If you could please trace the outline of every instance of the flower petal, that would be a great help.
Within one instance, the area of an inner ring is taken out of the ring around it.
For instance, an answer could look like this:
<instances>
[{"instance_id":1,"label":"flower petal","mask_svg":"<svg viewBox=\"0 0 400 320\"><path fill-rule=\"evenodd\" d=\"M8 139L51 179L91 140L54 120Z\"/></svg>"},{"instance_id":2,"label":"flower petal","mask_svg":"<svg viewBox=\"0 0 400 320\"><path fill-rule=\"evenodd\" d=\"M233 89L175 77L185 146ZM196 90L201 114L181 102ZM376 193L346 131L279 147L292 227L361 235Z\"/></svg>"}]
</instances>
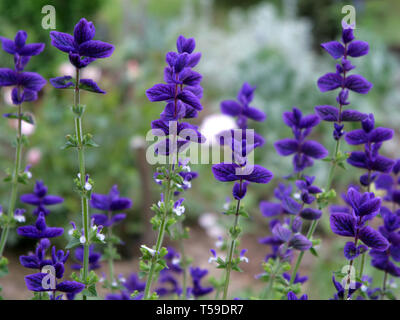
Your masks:
<instances>
[{"instance_id":1,"label":"flower petal","mask_svg":"<svg viewBox=\"0 0 400 320\"><path fill-rule=\"evenodd\" d=\"M371 227L370 226L366 226L360 230L359 233L359 237L363 242L365 244L369 247L382 251L386 250L389 246L387 239L383 237L380 233Z\"/></svg>"},{"instance_id":2,"label":"flower petal","mask_svg":"<svg viewBox=\"0 0 400 320\"><path fill-rule=\"evenodd\" d=\"M359 57L368 54L369 50L369 45L367 42L358 40L353 40L349 45L347 50L347 54L352 57Z\"/></svg>"},{"instance_id":3,"label":"flower petal","mask_svg":"<svg viewBox=\"0 0 400 320\"><path fill-rule=\"evenodd\" d=\"M365 94L369 92L373 85L360 75L349 75L345 80L345 87L353 91L361 94Z\"/></svg>"},{"instance_id":4,"label":"flower petal","mask_svg":"<svg viewBox=\"0 0 400 320\"><path fill-rule=\"evenodd\" d=\"M342 83L343 79L340 74L334 73L328 73L319 78L317 84L321 92L324 92L336 89L342 85Z\"/></svg>"},{"instance_id":5,"label":"flower petal","mask_svg":"<svg viewBox=\"0 0 400 320\"><path fill-rule=\"evenodd\" d=\"M52 86L58 89L62 89L71 88L75 86L74 80L73 80L71 76L64 76L60 77L52 78L49 80Z\"/></svg>"},{"instance_id":6,"label":"flower petal","mask_svg":"<svg viewBox=\"0 0 400 320\"><path fill-rule=\"evenodd\" d=\"M355 228L356 221L355 217L349 214L343 213L332 213L330 217L330 224L332 231L336 234L343 236L347 236L351 237L355 236L355 232L354 228Z\"/></svg>"},{"instance_id":7,"label":"flower petal","mask_svg":"<svg viewBox=\"0 0 400 320\"><path fill-rule=\"evenodd\" d=\"M329 41L331 42L322 43L321 46L323 48L335 59L337 59L343 56L345 51L345 49L343 45L340 42L336 41Z\"/></svg>"},{"instance_id":8,"label":"flower petal","mask_svg":"<svg viewBox=\"0 0 400 320\"><path fill-rule=\"evenodd\" d=\"M97 40L89 40L79 45L79 55L94 58L106 58L111 56L114 50L115 49L113 45Z\"/></svg>"},{"instance_id":9,"label":"flower petal","mask_svg":"<svg viewBox=\"0 0 400 320\"><path fill-rule=\"evenodd\" d=\"M351 145L358 145L368 143L368 136L363 129L357 129L352 131L351 131L346 134L345 137L346 142Z\"/></svg>"},{"instance_id":10,"label":"flower petal","mask_svg":"<svg viewBox=\"0 0 400 320\"><path fill-rule=\"evenodd\" d=\"M67 53L76 51L74 42L74 38L69 34L55 31L51 31L50 34L51 40L52 38L51 44L58 49L62 51Z\"/></svg>"},{"instance_id":11,"label":"flower petal","mask_svg":"<svg viewBox=\"0 0 400 320\"><path fill-rule=\"evenodd\" d=\"M83 90L92 92L97 93L105 94L106 92L99 87L96 82L91 79L81 79L80 82L79 88Z\"/></svg>"},{"instance_id":12,"label":"flower petal","mask_svg":"<svg viewBox=\"0 0 400 320\"><path fill-rule=\"evenodd\" d=\"M274 146L278 154L282 156L287 156L292 154L298 151L299 146L297 141L295 139L285 138L274 143Z\"/></svg>"},{"instance_id":13,"label":"flower petal","mask_svg":"<svg viewBox=\"0 0 400 320\"><path fill-rule=\"evenodd\" d=\"M324 158L328 155L328 151L321 144L317 142L312 140L308 140L303 143L301 147L301 151L308 156L309 156L316 159L320 159Z\"/></svg>"},{"instance_id":14,"label":"flower petal","mask_svg":"<svg viewBox=\"0 0 400 320\"><path fill-rule=\"evenodd\" d=\"M324 121L335 122L339 120L339 109L333 106L329 105L323 105L319 106L316 106L315 109L316 114Z\"/></svg>"}]
</instances>

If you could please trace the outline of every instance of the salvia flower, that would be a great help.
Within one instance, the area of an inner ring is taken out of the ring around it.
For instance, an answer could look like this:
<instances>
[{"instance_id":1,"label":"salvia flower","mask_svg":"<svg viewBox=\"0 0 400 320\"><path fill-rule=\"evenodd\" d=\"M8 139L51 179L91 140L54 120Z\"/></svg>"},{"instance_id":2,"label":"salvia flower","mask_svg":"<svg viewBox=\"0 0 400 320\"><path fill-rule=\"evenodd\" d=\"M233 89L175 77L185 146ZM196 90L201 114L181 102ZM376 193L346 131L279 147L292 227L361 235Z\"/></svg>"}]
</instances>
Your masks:
<instances>
[{"instance_id":1,"label":"salvia flower","mask_svg":"<svg viewBox=\"0 0 400 320\"><path fill-rule=\"evenodd\" d=\"M203 90L200 84L202 77L198 72L191 69L198 64L201 57L201 53L194 53L195 45L195 40L192 38L187 39L181 35L178 37L176 45L178 52L168 52L166 56L167 66L164 71L164 79L166 83L157 84L146 91L146 95L151 102L164 101L166 105L158 120L152 121L152 131L154 135L166 136L167 138L158 143L155 149L156 154L168 155L177 148L179 153L182 149L187 146L190 141L201 143L205 142L205 138L201 135L196 126L180 121L185 118L196 118L203 107L202 106L200 100L202 98ZM175 138L171 140L167 136L172 136Z\"/></svg>"},{"instance_id":2,"label":"salvia flower","mask_svg":"<svg viewBox=\"0 0 400 320\"><path fill-rule=\"evenodd\" d=\"M308 296L307 294L303 294L299 299L293 291L289 291L287 295L287 299L290 300L308 300Z\"/></svg>"},{"instance_id":3,"label":"salvia flower","mask_svg":"<svg viewBox=\"0 0 400 320\"><path fill-rule=\"evenodd\" d=\"M313 159L321 159L327 156L328 152L321 144L313 140L306 140L306 139L313 129L320 121L318 117L312 114L303 116L301 110L294 107L292 112L284 112L283 117L284 123L291 128L294 136L294 138L287 138L277 141L274 145L279 155L284 156L294 155L293 161L294 171L299 172L303 171L304 169L313 165Z\"/></svg>"},{"instance_id":4,"label":"salvia flower","mask_svg":"<svg viewBox=\"0 0 400 320\"><path fill-rule=\"evenodd\" d=\"M398 177L400 165L400 159L397 159L391 171L391 174L380 173L377 177L375 181L375 188L379 190L385 190L386 192L385 196L384 196L383 200L390 202L396 205L400 205L400 190L396 189L399 183L399 177Z\"/></svg>"},{"instance_id":5,"label":"salvia flower","mask_svg":"<svg viewBox=\"0 0 400 320\"><path fill-rule=\"evenodd\" d=\"M32 213L37 216L42 212L46 217L51 211L46 207L53 205L61 203L65 200L61 196L51 195L47 194L48 193L48 189L42 181L36 181L33 193L25 194L20 197L21 202L31 205L36 207Z\"/></svg>"},{"instance_id":6,"label":"salvia flower","mask_svg":"<svg viewBox=\"0 0 400 320\"><path fill-rule=\"evenodd\" d=\"M352 209L350 213L346 212L335 212L330 215L330 224L332 231L336 234L346 237L350 237L354 238L354 242L348 242L345 247L344 252L347 259L352 260L360 254L366 251L366 247L362 245L358 245L358 240L361 240L367 247L381 251L386 250L389 246L388 240L377 231L370 226L366 225L366 223L374 218L379 213L381 206L381 199L374 196L374 194L368 192L360 193L355 189L351 187L347 193L347 202L351 205Z\"/></svg>"},{"instance_id":7,"label":"salvia flower","mask_svg":"<svg viewBox=\"0 0 400 320\"><path fill-rule=\"evenodd\" d=\"M379 154L379 151L383 142L392 139L395 132L391 129L381 127L375 128L375 123L374 116L371 114L362 121L362 129L357 129L347 133L345 137L346 142L351 145L364 145L364 151L352 151L347 161L348 163L356 167L368 170L367 174L361 177L360 182L364 185L369 185L376 176L371 176L371 172L376 172L389 173L392 169L395 163L394 161Z\"/></svg>"},{"instance_id":8,"label":"salvia flower","mask_svg":"<svg viewBox=\"0 0 400 320\"><path fill-rule=\"evenodd\" d=\"M42 212L40 212L37 219L35 224L33 225L18 227L16 232L21 236L34 239L52 238L61 236L64 232L64 228L54 227L48 227L45 220L45 214Z\"/></svg>"},{"instance_id":9,"label":"salvia flower","mask_svg":"<svg viewBox=\"0 0 400 320\"><path fill-rule=\"evenodd\" d=\"M255 87L252 87L249 83L245 82L239 92L237 97L237 101L233 100L225 100L221 102L221 109L222 113L233 117L237 117L237 123L238 127L242 129L247 129L247 124L249 118L256 121L265 121L266 117L265 113L258 109L250 106L254 96Z\"/></svg>"},{"instance_id":10,"label":"salvia flower","mask_svg":"<svg viewBox=\"0 0 400 320\"><path fill-rule=\"evenodd\" d=\"M213 287L203 287L201 283L202 279L208 274L208 270L206 269L202 269L198 267L191 267L190 269L190 273L192 280L192 287L188 288L188 296L193 296L196 298L206 295L212 292L213 291Z\"/></svg>"},{"instance_id":11,"label":"salvia flower","mask_svg":"<svg viewBox=\"0 0 400 320\"><path fill-rule=\"evenodd\" d=\"M93 40L96 32L95 28L92 22L88 22L84 17L75 26L73 35L56 31L50 31L51 44L58 49L69 54L70 63L77 68L81 68L85 67L97 59L110 57L114 50L114 46L110 44L97 40Z\"/></svg>"},{"instance_id":12,"label":"salvia flower","mask_svg":"<svg viewBox=\"0 0 400 320\"><path fill-rule=\"evenodd\" d=\"M348 75L349 72L355 68L351 63L349 59L350 57L354 58L363 56L368 54L369 46L367 42L358 40L354 40L353 29L344 26L342 34L342 42L336 41L331 41L320 45L336 60L340 58L340 63L336 64L336 73L327 73L318 79L318 87L321 92L331 91L340 88L340 90L336 98L339 108L329 105L317 106L315 109L318 116L323 120L337 123L333 134L336 141L343 135L342 131L343 127L342 122L351 121L360 121L364 119L365 115L355 110L342 110L344 106L351 104L348 100L349 94L349 90L361 94L367 94L373 85L360 75Z\"/></svg>"},{"instance_id":13,"label":"salvia flower","mask_svg":"<svg viewBox=\"0 0 400 320\"><path fill-rule=\"evenodd\" d=\"M94 251L94 245L89 246L89 270L95 270L100 268L101 266L100 262L101 260L101 253ZM75 250L75 259L79 262L72 265L71 268L75 270L79 270L83 268L82 264L84 259L84 249L82 245Z\"/></svg>"},{"instance_id":14,"label":"salvia flower","mask_svg":"<svg viewBox=\"0 0 400 320\"><path fill-rule=\"evenodd\" d=\"M145 282L140 281L139 277L136 273L132 273L128 278L123 284L124 289L122 289L120 293L111 293L106 295L106 300L139 300L143 298L143 292L145 288ZM131 297L132 293L134 293L136 291L139 293L133 298Z\"/></svg>"},{"instance_id":15,"label":"salvia flower","mask_svg":"<svg viewBox=\"0 0 400 320\"><path fill-rule=\"evenodd\" d=\"M337 281L336 280L334 276L332 276L332 280L335 287L337 291L334 295L334 296L333 300L339 300L350 299L351 297L362 285L360 282L351 282L347 291L347 297L345 297L345 286L341 285L343 284Z\"/></svg>"},{"instance_id":16,"label":"salvia flower","mask_svg":"<svg viewBox=\"0 0 400 320\"><path fill-rule=\"evenodd\" d=\"M394 262L400 262L400 213L398 210L395 214L387 208L383 206L380 212L384 222L383 226L379 227L379 232L386 238L389 243L389 247L384 251L374 249L369 252L372 258L371 264L376 268L384 271L391 275L396 277L400 277L400 268Z\"/></svg>"},{"instance_id":17,"label":"salvia flower","mask_svg":"<svg viewBox=\"0 0 400 320\"><path fill-rule=\"evenodd\" d=\"M102 194L92 193L90 203L91 207L106 212L105 214L93 214L92 217L96 225L101 225L105 227L111 226L125 219L127 214L119 212L125 210L130 209L132 205L132 202L129 198L121 197L118 188L115 184L111 189L109 193L105 195Z\"/></svg>"},{"instance_id":18,"label":"salvia flower","mask_svg":"<svg viewBox=\"0 0 400 320\"><path fill-rule=\"evenodd\" d=\"M49 240L50 239L44 238L39 241L37 245L34 253L32 252L27 255L21 255L19 259L22 266L26 268L36 269L41 270L43 266L52 264L51 260L47 259L46 258L46 252L48 248L49 248L51 244Z\"/></svg>"}]
</instances>

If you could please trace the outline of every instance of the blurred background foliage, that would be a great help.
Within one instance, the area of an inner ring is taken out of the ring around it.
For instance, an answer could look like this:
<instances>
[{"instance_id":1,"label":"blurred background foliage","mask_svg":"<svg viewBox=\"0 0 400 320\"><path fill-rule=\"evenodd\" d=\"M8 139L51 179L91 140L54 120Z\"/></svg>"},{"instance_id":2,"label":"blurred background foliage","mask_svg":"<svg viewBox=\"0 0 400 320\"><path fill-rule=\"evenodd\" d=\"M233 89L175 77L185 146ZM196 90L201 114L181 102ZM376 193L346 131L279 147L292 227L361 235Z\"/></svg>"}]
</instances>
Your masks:
<instances>
[{"instance_id":1,"label":"blurred background foliage","mask_svg":"<svg viewBox=\"0 0 400 320\"><path fill-rule=\"evenodd\" d=\"M95 62L85 70L87 77L93 77L107 93L104 97L84 92L81 99L88 107L84 120L85 131L91 133L101 146L87 151L87 168L95 183L95 192L106 194L113 184L118 184L122 195L131 197L135 201L126 223L119 227L121 235L128 245L123 247L125 257L138 256L137 240L149 232L150 204L159 198L157 185L151 181L154 169L145 162L146 143L143 138L150 128L150 122L158 117L163 108L162 104L150 103L145 96L145 90L163 79L164 58L166 51L175 50L175 40L179 34L196 38L197 50L203 54L198 70L203 74L204 110L196 123L204 129L210 116L219 114L219 101L234 97L244 81L257 86L254 105L264 110L269 117L265 123L255 125L255 129L267 139L266 145L256 152L256 161L273 171L276 177L269 186L253 186L246 202L255 223L249 223L247 228L259 236L267 235L267 221L260 216L258 204L261 199L271 199L272 190L283 176L290 172L290 159L278 157L272 143L279 138L290 136L290 131L282 122L282 112L297 105L305 113L312 113L315 105L334 103L334 94L321 94L316 85L317 77L336 69L333 60L319 48L319 43L340 38L341 7L352 3L357 9L357 38L370 42L371 47L369 56L354 61L358 72L374 84L373 90L366 96L351 95L352 107L365 112L373 112L378 123L391 127L397 131L400 121L399 60L400 44L399 21L400 2L396 0L343 1L335 0L247 0L134 0L48 1L1 0L0 5L0 28L2 36L12 38L19 29L28 31L28 42L46 42L45 53L32 59L27 69L39 72L48 78L62 75L69 71L67 56L50 45L49 31L41 28L41 8L48 4L56 6L56 30L71 33L76 22L82 17L93 20L97 31L96 38L113 43L116 49L112 58ZM34 178L43 180L49 187L50 193L65 196L65 203L57 207L49 218L49 225L67 226L70 220L79 221L80 202L73 190L73 179L78 171L75 152L61 149L65 135L73 131L73 118L70 109L73 91L55 90L48 84L37 102L24 106L34 114L36 123L29 136L30 144L25 153L25 162L32 162ZM188 222L193 225L203 213L219 213L232 186L214 181L209 165L194 165L193 169L201 173L187 194ZM337 254L337 260L326 254L313 265L317 286L312 290L321 297L331 296L331 283L317 279L344 263L338 248L344 244L329 232L326 216L320 233ZM0 120L0 165L2 169L11 168L14 152L11 146L15 131L7 120ZM357 181L359 170L352 169L336 173L335 182L338 189L344 190L346 184ZM332 129L329 124L321 124L314 135L331 150L333 146ZM317 175L317 182L323 184L327 174L327 163L318 163L308 174ZM400 157L398 136L386 145L385 152L392 157ZM14 108L7 103L9 91L1 89L0 108L3 114ZM9 243L17 250L24 250L32 244L19 239L13 234ZM0 185L0 204L7 206L8 185L4 183ZM12 59L3 51L0 55L0 66L12 66ZM21 193L32 191L34 182L21 188Z\"/></svg>"}]
</instances>

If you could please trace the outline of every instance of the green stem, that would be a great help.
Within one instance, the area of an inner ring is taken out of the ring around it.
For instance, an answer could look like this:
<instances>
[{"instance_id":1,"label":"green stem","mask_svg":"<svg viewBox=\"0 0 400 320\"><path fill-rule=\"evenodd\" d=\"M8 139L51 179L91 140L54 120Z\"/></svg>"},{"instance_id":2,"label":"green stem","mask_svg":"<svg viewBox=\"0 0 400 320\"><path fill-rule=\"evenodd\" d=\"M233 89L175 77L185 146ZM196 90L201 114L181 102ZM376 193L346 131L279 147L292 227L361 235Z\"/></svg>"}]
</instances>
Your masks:
<instances>
[{"instance_id":1,"label":"green stem","mask_svg":"<svg viewBox=\"0 0 400 320\"><path fill-rule=\"evenodd\" d=\"M22 144L23 146L22 139L22 107L20 103L18 106L18 119L17 138L17 142L16 149L14 170L11 183L11 194L9 199L8 216L9 222L12 218L14 213L17 196L18 182L18 178L21 167L21 162ZM8 222L6 226L3 228L0 240L0 259L3 255L9 232L10 227Z\"/></svg>"},{"instance_id":2,"label":"green stem","mask_svg":"<svg viewBox=\"0 0 400 320\"><path fill-rule=\"evenodd\" d=\"M184 244L184 239L182 238L179 239L179 244L181 256L181 263L183 271L182 274L182 292L181 299L185 300L186 298L187 284L187 265L188 263L185 251ZM184 232L182 222L179 224L181 231L182 236Z\"/></svg>"},{"instance_id":3,"label":"green stem","mask_svg":"<svg viewBox=\"0 0 400 320\"><path fill-rule=\"evenodd\" d=\"M165 233L167 217L170 210L169 205L170 207L171 189L171 182L170 175L167 179L168 182L166 195L165 200L165 211L164 211L156 242L155 253L151 261L151 265L147 279L144 294L144 300L148 300L150 297L150 291L153 279L159 253L161 249ZM172 161L169 171L169 175L173 174L172 173L173 167L173 163Z\"/></svg>"},{"instance_id":4,"label":"green stem","mask_svg":"<svg viewBox=\"0 0 400 320\"><path fill-rule=\"evenodd\" d=\"M389 272L385 271L383 281L382 289L381 300L383 300L385 296L386 292L386 288L388 273Z\"/></svg>"},{"instance_id":5,"label":"green stem","mask_svg":"<svg viewBox=\"0 0 400 320\"><path fill-rule=\"evenodd\" d=\"M232 268L232 261L236 243L236 238L233 238L230 245L228 263L227 261L226 268L226 274L223 293L223 300L227 299L229 283L230 281L230 275ZM238 200L237 203L235 218L233 226L233 230L235 231L238 225L239 220L239 216L240 200ZM241 189L242 182L241 180L240 183L240 187Z\"/></svg>"},{"instance_id":6,"label":"green stem","mask_svg":"<svg viewBox=\"0 0 400 320\"><path fill-rule=\"evenodd\" d=\"M335 170L336 166L336 159L339 151L340 145L340 140L337 140L334 153L334 159L331 166L329 173L327 182L325 190L328 191L331 187ZM299 254L295 264L295 266L292 272L290 281L290 285L293 285L293 283L299 268L304 255L304 251L301 251ZM310 226L307 235L307 239L311 239L315 231L318 224L318 220L313 220L313 221Z\"/></svg>"},{"instance_id":7,"label":"green stem","mask_svg":"<svg viewBox=\"0 0 400 320\"><path fill-rule=\"evenodd\" d=\"M109 270L109 274L110 288L113 293L114 290L114 285L113 287L114 279L114 270L113 251L113 244L111 238L112 240L112 227L111 224L108 228L107 232L108 242L108 258ZM109 216L109 220L111 217L111 213L109 210L108 214Z\"/></svg>"},{"instance_id":8,"label":"green stem","mask_svg":"<svg viewBox=\"0 0 400 320\"><path fill-rule=\"evenodd\" d=\"M89 207L88 200L87 196L83 193L86 180L85 158L83 141L82 118L82 114L75 116L75 129L78 145L77 149L78 153L80 179L82 190L81 200L82 212L82 221L84 232L85 241L84 246L83 269L83 280L86 285L88 275L89 265ZM77 109L80 103L80 91L79 87L80 79L80 70L76 67L76 77L75 79L76 83L74 93L74 105ZM84 294L82 299L86 300L87 298Z\"/></svg>"}]
</instances>

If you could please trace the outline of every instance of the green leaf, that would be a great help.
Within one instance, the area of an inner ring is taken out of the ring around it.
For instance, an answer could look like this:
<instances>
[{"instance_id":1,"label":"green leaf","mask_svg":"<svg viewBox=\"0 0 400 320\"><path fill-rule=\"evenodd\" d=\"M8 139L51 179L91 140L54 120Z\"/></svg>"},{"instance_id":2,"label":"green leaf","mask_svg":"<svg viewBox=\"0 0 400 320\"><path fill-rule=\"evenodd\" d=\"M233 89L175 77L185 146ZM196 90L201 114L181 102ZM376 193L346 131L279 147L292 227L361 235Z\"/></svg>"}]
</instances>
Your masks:
<instances>
[{"instance_id":1,"label":"green leaf","mask_svg":"<svg viewBox=\"0 0 400 320\"><path fill-rule=\"evenodd\" d=\"M309 250L311 254L315 256L315 257L319 257L318 253L317 252L314 247L311 247Z\"/></svg>"},{"instance_id":2,"label":"green leaf","mask_svg":"<svg viewBox=\"0 0 400 320\"><path fill-rule=\"evenodd\" d=\"M21 120L27 123L34 125L34 120L32 115L28 113L21 115ZM12 119L17 119L19 118L18 113L9 113L8 115L7 113L7 118Z\"/></svg>"},{"instance_id":3,"label":"green leaf","mask_svg":"<svg viewBox=\"0 0 400 320\"><path fill-rule=\"evenodd\" d=\"M74 237L72 237L66 247L66 249L71 249L76 247L80 245L81 244L79 239Z\"/></svg>"},{"instance_id":4,"label":"green leaf","mask_svg":"<svg viewBox=\"0 0 400 320\"><path fill-rule=\"evenodd\" d=\"M89 288L87 288L82 291L82 295L84 295L90 297L96 297L97 295L97 293L95 285L94 284L89 286L87 287Z\"/></svg>"}]
</instances>

